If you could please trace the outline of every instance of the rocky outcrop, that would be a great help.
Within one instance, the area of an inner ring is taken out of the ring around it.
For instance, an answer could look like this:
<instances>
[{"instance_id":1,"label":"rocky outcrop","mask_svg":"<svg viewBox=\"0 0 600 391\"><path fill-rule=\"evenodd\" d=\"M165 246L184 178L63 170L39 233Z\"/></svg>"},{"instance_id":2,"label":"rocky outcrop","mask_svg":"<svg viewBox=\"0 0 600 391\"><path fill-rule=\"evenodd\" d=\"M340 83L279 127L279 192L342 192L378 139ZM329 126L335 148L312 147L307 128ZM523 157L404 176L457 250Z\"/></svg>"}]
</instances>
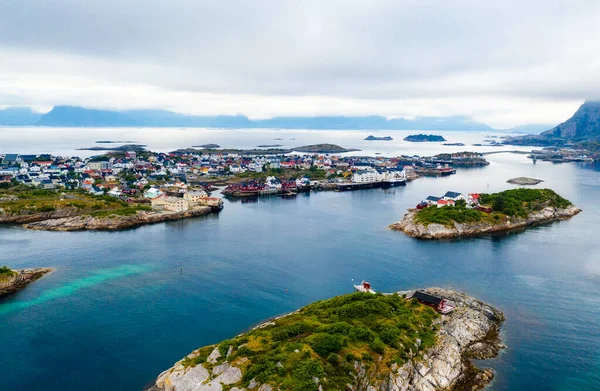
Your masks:
<instances>
[{"instance_id":1,"label":"rocky outcrop","mask_svg":"<svg viewBox=\"0 0 600 391\"><path fill-rule=\"evenodd\" d=\"M508 180L507 179L507 183L519 185L536 185L545 181L543 180L533 178L523 177L518 177L516 178L512 178Z\"/></svg>"},{"instance_id":2,"label":"rocky outcrop","mask_svg":"<svg viewBox=\"0 0 600 391\"><path fill-rule=\"evenodd\" d=\"M501 342L499 335L499 330L504 318L503 313L489 305L465 294L437 288L431 288L426 290L430 294L453 301L456 305L456 309L448 315L444 315L440 318L436 345L425 354L422 359L410 360L401 367L397 368L397 372L391 376L394 391L425 391L463 389L469 389L474 390L482 388L491 381L494 375L490 369L478 369L470 362L470 358L487 359L495 357L504 346ZM398 292L409 295L413 292Z\"/></svg>"},{"instance_id":3,"label":"rocky outcrop","mask_svg":"<svg viewBox=\"0 0 600 391\"><path fill-rule=\"evenodd\" d=\"M0 296L14 292L23 288L29 284L37 280L46 274L54 270L50 268L36 268L34 269L28 269L14 270L12 275L0 275Z\"/></svg>"},{"instance_id":4,"label":"rocky outcrop","mask_svg":"<svg viewBox=\"0 0 600 391\"><path fill-rule=\"evenodd\" d=\"M64 207L66 208L61 208L54 211L28 214L20 214L2 213L2 210L0 210L0 223L9 223L22 224L31 223L53 219L58 219L72 217L80 215L81 211L75 207Z\"/></svg>"},{"instance_id":5,"label":"rocky outcrop","mask_svg":"<svg viewBox=\"0 0 600 391\"><path fill-rule=\"evenodd\" d=\"M204 215L212 212L213 208L205 206L182 212L151 212L139 211L134 215L126 216L112 215L105 217L94 217L87 215L58 218L54 218L30 223L24 225L25 228L35 230L66 231L95 230L121 230L147 224L176 220Z\"/></svg>"},{"instance_id":6,"label":"rocky outcrop","mask_svg":"<svg viewBox=\"0 0 600 391\"><path fill-rule=\"evenodd\" d=\"M401 231L412 237L423 239L440 239L481 235L490 233L506 231L570 218L581 212L582 210L572 205L566 208L561 208L547 207L539 211L530 213L527 218L511 217L506 216L505 220L501 220L493 223L486 221L460 224L456 222L451 226L434 223L426 225L415 221L415 216L419 211L415 209L409 210L400 221L389 226L393 230Z\"/></svg>"},{"instance_id":7,"label":"rocky outcrop","mask_svg":"<svg viewBox=\"0 0 600 391\"><path fill-rule=\"evenodd\" d=\"M505 317L502 312L474 298L461 293L435 288L425 290L429 293L453 301L456 305L456 310L438 319L437 343L422 356L410 358L403 366L393 365L392 372L382 378L379 373L371 378L369 370L359 362L355 362L357 384L328 384L327 389L345 389L351 391L374 391L378 390L401 391L424 391L469 389L476 390L484 387L494 376L490 369L479 370L470 362L471 358L484 359L496 356L503 347L499 337L499 329ZM184 360L194 358L199 354L197 350L159 375L150 391L257 391L278 390L278 384L261 384L252 379L245 388L241 381L247 358L236 357L231 363L227 359L219 365L215 365L220 356L219 349L215 346L206 363L193 366L184 366ZM400 294L412 295L412 291L400 292ZM321 391L324 385L315 380ZM272 324L275 319L265 323Z\"/></svg>"}]
</instances>

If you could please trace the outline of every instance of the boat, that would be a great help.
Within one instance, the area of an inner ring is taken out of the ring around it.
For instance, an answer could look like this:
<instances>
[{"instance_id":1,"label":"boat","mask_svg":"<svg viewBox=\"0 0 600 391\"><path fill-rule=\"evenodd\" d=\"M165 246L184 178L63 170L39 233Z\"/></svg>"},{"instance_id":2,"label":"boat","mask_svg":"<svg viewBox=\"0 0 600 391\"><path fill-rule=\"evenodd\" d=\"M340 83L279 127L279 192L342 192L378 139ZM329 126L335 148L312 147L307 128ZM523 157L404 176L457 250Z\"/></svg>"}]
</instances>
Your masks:
<instances>
[{"instance_id":1,"label":"boat","mask_svg":"<svg viewBox=\"0 0 600 391\"><path fill-rule=\"evenodd\" d=\"M375 294L376 292L371 288L371 284L370 283L363 280L360 285L354 285L354 290L355 292L359 292Z\"/></svg>"}]
</instances>

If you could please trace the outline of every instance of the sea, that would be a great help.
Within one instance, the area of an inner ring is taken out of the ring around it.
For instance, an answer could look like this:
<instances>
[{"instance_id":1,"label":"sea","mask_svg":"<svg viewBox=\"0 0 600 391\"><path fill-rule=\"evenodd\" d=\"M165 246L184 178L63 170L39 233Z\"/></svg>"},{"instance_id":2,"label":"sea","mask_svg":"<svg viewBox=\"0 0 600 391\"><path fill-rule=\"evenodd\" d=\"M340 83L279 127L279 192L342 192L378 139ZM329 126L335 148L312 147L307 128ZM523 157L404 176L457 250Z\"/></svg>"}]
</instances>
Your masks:
<instances>
[{"instance_id":1,"label":"sea","mask_svg":"<svg viewBox=\"0 0 600 391\"><path fill-rule=\"evenodd\" d=\"M377 291L387 292L435 286L462 291L490 303L507 315L501 334L507 347L497 358L475 363L496 371L491 390L600 390L600 242L597 236L600 217L600 163L534 163L523 154L499 153L486 156L491 164L484 168L459 169L455 175L441 178L421 178L399 188L301 194L291 198L269 197L243 201L226 201L221 213L187 220L168 222L117 232L59 232L27 231L16 225L0 227L0 264L15 268L52 267L57 270L15 294L0 299L0 390L141 390L151 384L155 377L194 349L230 338L269 318L292 311L311 302L351 292L353 283L368 280ZM472 147L490 136L499 137L499 132L429 132L443 135L449 142L463 142L466 147L451 147L436 143L407 143L402 138L420 131L361 131L154 129L111 129L33 128L0 128L0 153L46 153L85 156L99 152L76 150L97 145L97 140L134 141L161 152L213 142L227 148L252 148L262 144L282 144L286 147L326 142L360 150L363 155L428 155L448 151L494 151L531 150L519 147ZM428 195L443 195L446 191L469 192L495 192L516 187L505 181L517 175L543 179L542 187L553 189L584 210L572 219L520 231L460 240L421 241L387 228ZM363 141L368 134L394 137L393 141Z\"/></svg>"}]
</instances>

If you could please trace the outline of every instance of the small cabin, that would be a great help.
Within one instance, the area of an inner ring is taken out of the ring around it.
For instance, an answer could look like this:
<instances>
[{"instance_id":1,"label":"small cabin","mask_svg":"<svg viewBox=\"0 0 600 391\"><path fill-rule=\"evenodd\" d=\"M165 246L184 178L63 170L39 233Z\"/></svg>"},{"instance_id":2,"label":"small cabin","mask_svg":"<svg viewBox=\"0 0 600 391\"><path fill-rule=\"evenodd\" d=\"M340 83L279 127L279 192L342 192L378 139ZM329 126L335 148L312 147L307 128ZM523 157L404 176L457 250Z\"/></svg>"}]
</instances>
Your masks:
<instances>
[{"instance_id":1,"label":"small cabin","mask_svg":"<svg viewBox=\"0 0 600 391\"><path fill-rule=\"evenodd\" d=\"M429 306L433 308L440 313L445 314L449 313L455 309L455 304L448 300L438 297L432 295L422 291L415 291L415 293L409 298L413 299L417 299L421 303Z\"/></svg>"},{"instance_id":2,"label":"small cabin","mask_svg":"<svg viewBox=\"0 0 600 391\"><path fill-rule=\"evenodd\" d=\"M354 285L354 290L357 292L371 293L373 294L377 293L371 288L371 284L370 283L363 280L360 285Z\"/></svg>"}]
</instances>

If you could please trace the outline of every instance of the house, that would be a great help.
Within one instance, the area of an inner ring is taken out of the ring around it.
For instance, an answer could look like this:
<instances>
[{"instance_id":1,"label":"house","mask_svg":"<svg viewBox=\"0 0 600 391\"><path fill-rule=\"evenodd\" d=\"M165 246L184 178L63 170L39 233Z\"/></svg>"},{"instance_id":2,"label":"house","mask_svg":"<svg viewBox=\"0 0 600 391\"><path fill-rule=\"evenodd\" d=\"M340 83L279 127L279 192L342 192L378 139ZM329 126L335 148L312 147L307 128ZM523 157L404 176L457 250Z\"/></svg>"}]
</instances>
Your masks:
<instances>
[{"instance_id":1,"label":"house","mask_svg":"<svg viewBox=\"0 0 600 391\"><path fill-rule=\"evenodd\" d=\"M165 198L165 202L164 206L165 210L176 212L188 211L189 207L189 202L183 198L179 197L172 197L170 196Z\"/></svg>"},{"instance_id":2,"label":"house","mask_svg":"<svg viewBox=\"0 0 600 391\"><path fill-rule=\"evenodd\" d=\"M207 197L209 195L204 191L189 191L183 195L183 199L188 201L188 203L200 203L202 199Z\"/></svg>"},{"instance_id":3,"label":"house","mask_svg":"<svg viewBox=\"0 0 600 391\"><path fill-rule=\"evenodd\" d=\"M467 201L467 198L462 194L457 192L447 191L442 198L446 200L451 200L455 201L462 200Z\"/></svg>"},{"instance_id":4,"label":"house","mask_svg":"<svg viewBox=\"0 0 600 391\"><path fill-rule=\"evenodd\" d=\"M437 205L437 204L441 198L441 197L432 196L428 196L425 201L426 202L430 205Z\"/></svg>"},{"instance_id":5,"label":"house","mask_svg":"<svg viewBox=\"0 0 600 391\"><path fill-rule=\"evenodd\" d=\"M108 161L95 161L93 162L89 162L87 163L87 167L92 170L100 171L101 170L111 169L112 167L112 163Z\"/></svg>"},{"instance_id":6,"label":"house","mask_svg":"<svg viewBox=\"0 0 600 391\"><path fill-rule=\"evenodd\" d=\"M409 299L416 299L421 303L429 306L433 308L437 311L443 314L446 314L454 310L456 306L453 302L427 293L422 291L415 291L413 295Z\"/></svg>"},{"instance_id":7,"label":"house","mask_svg":"<svg viewBox=\"0 0 600 391\"><path fill-rule=\"evenodd\" d=\"M473 194L469 194L468 197L467 203L470 205L479 205L480 194L476 193L471 193Z\"/></svg>"},{"instance_id":8,"label":"house","mask_svg":"<svg viewBox=\"0 0 600 391\"><path fill-rule=\"evenodd\" d=\"M2 162L2 164L6 165L10 165L15 164L21 161L19 154L6 154L3 159Z\"/></svg>"},{"instance_id":9,"label":"house","mask_svg":"<svg viewBox=\"0 0 600 391\"><path fill-rule=\"evenodd\" d=\"M452 200L440 199L437 203L437 207L440 208L446 206L454 206L455 204L456 203Z\"/></svg>"},{"instance_id":10,"label":"house","mask_svg":"<svg viewBox=\"0 0 600 391\"><path fill-rule=\"evenodd\" d=\"M151 199L151 205L152 209L160 209L164 208L165 205L166 195L162 194L158 196Z\"/></svg>"},{"instance_id":11,"label":"house","mask_svg":"<svg viewBox=\"0 0 600 391\"><path fill-rule=\"evenodd\" d=\"M160 189L155 188L151 188L146 191L145 191L143 195L145 198L152 199L156 198L164 194L163 193Z\"/></svg>"},{"instance_id":12,"label":"house","mask_svg":"<svg viewBox=\"0 0 600 391\"><path fill-rule=\"evenodd\" d=\"M378 175L377 171L373 170L364 170L362 171L358 171L353 174L352 178L352 182L359 183L364 183L373 182L377 181L378 177Z\"/></svg>"}]
</instances>

